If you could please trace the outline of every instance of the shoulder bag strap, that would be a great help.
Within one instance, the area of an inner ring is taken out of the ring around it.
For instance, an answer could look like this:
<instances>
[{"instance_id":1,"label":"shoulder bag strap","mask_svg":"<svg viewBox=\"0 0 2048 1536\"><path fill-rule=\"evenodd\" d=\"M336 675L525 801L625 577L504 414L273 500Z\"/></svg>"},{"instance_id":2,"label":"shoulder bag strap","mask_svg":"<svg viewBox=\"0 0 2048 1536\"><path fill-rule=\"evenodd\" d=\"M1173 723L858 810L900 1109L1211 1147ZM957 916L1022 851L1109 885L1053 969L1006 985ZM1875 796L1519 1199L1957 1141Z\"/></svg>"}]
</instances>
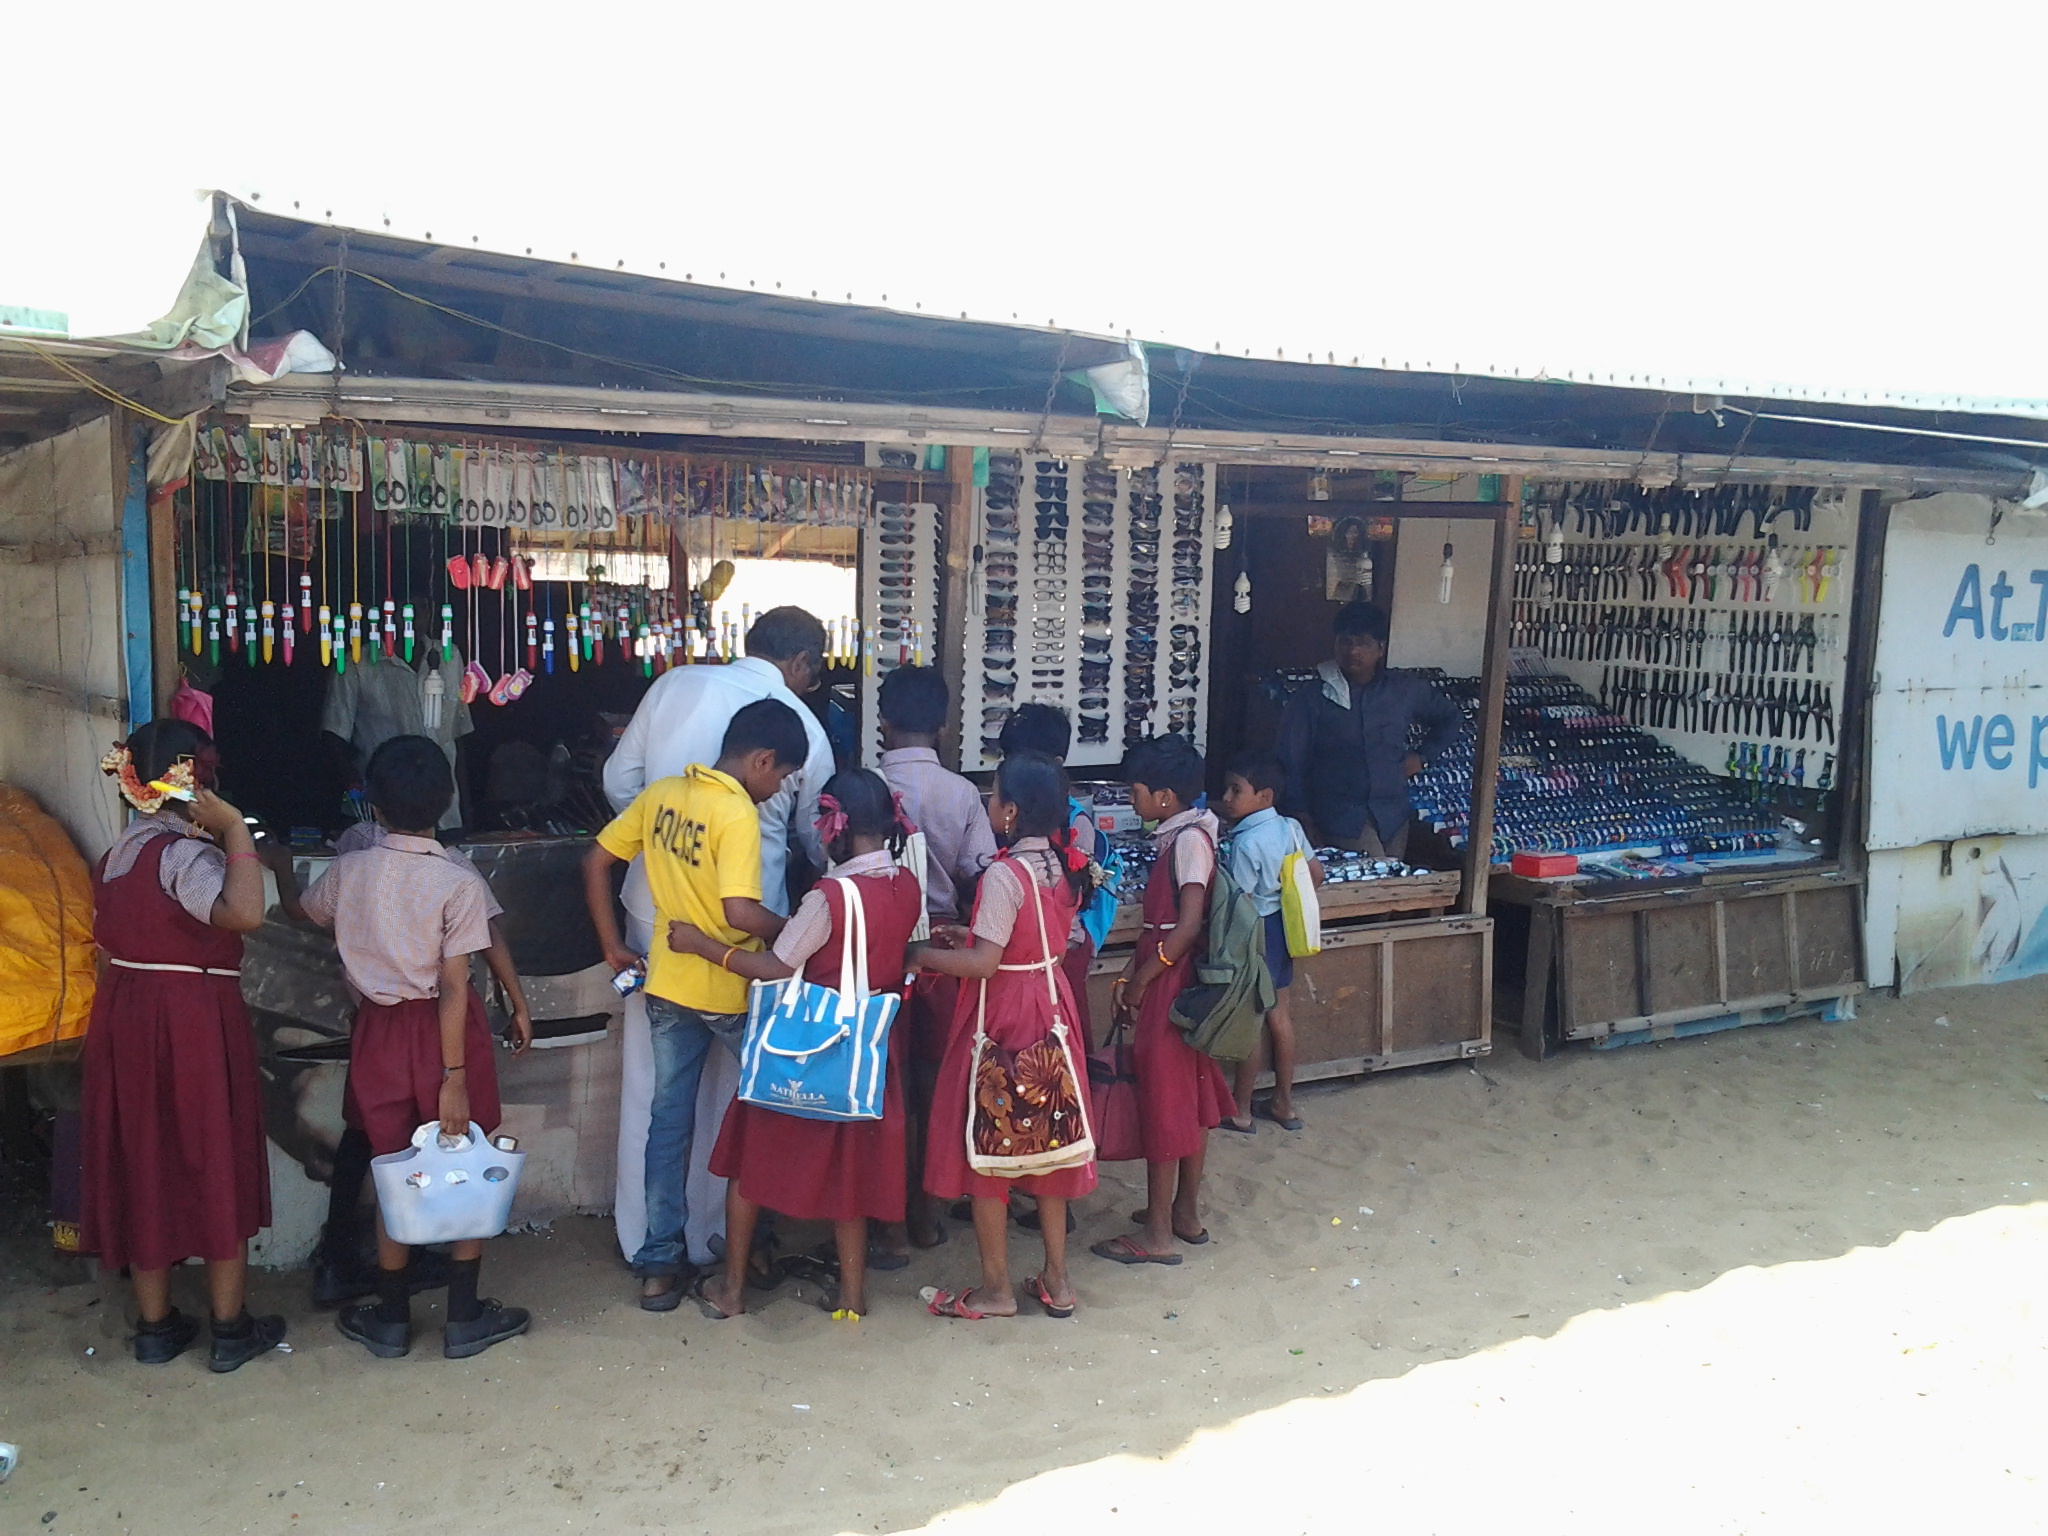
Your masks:
<instances>
[{"instance_id":1,"label":"shoulder bag strap","mask_svg":"<svg viewBox=\"0 0 2048 1536\"><path fill-rule=\"evenodd\" d=\"M869 992L864 905L855 880L849 877L833 877L842 894L842 960L839 990L842 998L865 998Z\"/></svg>"},{"instance_id":2,"label":"shoulder bag strap","mask_svg":"<svg viewBox=\"0 0 2048 1536\"><path fill-rule=\"evenodd\" d=\"M1053 1013L1054 1027L1059 1030L1065 1026L1060 1014L1053 972L1056 963L1051 948L1044 916L1045 897L1039 886L1035 876L1027 867L1021 867L1027 893L1032 900L1040 934L1044 976Z\"/></svg>"}]
</instances>

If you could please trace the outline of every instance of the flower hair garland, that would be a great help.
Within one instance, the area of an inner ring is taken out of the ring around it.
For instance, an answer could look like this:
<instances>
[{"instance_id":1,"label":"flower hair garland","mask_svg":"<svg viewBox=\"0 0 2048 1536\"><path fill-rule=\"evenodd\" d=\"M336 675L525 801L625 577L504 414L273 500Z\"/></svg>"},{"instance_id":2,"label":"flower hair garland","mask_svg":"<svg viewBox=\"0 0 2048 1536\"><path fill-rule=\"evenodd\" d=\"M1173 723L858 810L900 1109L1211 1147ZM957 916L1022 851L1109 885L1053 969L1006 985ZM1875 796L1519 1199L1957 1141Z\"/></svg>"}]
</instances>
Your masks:
<instances>
[{"instance_id":1,"label":"flower hair garland","mask_svg":"<svg viewBox=\"0 0 2048 1536\"><path fill-rule=\"evenodd\" d=\"M131 752L125 742L116 742L99 762L102 772L115 778L122 797L142 814L155 814L169 799L190 799L199 782L193 758L180 758L167 769L160 779L144 783L135 769Z\"/></svg>"}]
</instances>

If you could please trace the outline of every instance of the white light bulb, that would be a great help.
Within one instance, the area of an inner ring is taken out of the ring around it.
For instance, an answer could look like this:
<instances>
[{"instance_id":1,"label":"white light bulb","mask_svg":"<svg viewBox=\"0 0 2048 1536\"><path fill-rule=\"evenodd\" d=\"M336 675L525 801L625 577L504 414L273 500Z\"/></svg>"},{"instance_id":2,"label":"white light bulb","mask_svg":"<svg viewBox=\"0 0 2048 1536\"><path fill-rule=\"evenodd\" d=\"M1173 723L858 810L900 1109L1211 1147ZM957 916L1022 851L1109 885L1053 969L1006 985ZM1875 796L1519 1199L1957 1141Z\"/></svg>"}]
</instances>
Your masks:
<instances>
[{"instance_id":1,"label":"white light bulb","mask_svg":"<svg viewBox=\"0 0 2048 1536\"><path fill-rule=\"evenodd\" d=\"M1252 599L1252 590L1248 573L1241 571L1237 577L1234 587L1233 606L1236 612L1243 614L1250 612Z\"/></svg>"},{"instance_id":2,"label":"white light bulb","mask_svg":"<svg viewBox=\"0 0 2048 1536\"><path fill-rule=\"evenodd\" d=\"M1450 603L1454 576L1453 545L1447 541L1443 547L1443 558L1439 573L1439 583L1438 600L1441 605Z\"/></svg>"},{"instance_id":3,"label":"white light bulb","mask_svg":"<svg viewBox=\"0 0 2048 1536\"><path fill-rule=\"evenodd\" d=\"M1234 528L1234 519L1228 504L1221 504L1219 508L1215 528L1214 548L1219 551L1229 549L1232 540Z\"/></svg>"}]
</instances>

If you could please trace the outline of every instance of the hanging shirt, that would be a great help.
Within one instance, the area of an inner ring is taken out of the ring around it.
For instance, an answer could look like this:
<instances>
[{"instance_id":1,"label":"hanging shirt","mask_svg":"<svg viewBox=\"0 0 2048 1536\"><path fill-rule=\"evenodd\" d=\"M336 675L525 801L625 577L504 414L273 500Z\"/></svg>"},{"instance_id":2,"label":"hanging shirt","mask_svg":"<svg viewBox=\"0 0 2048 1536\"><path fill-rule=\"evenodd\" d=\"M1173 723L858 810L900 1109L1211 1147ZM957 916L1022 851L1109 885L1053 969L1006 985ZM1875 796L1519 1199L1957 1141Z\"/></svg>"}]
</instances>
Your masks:
<instances>
[{"instance_id":1,"label":"hanging shirt","mask_svg":"<svg viewBox=\"0 0 2048 1536\"><path fill-rule=\"evenodd\" d=\"M757 950L758 942L726 924L722 902L728 897L761 900L761 824L747 791L736 779L711 767L692 765L684 774L655 781L598 834L597 842L617 858L642 860L655 912L646 983L649 995L704 1012L731 1015L747 1010L748 982L700 956L679 953L668 947L668 923L681 919L725 945Z\"/></svg>"},{"instance_id":2,"label":"hanging shirt","mask_svg":"<svg viewBox=\"0 0 2048 1536\"><path fill-rule=\"evenodd\" d=\"M743 706L763 698L775 698L794 709L805 727L809 751L802 771L787 778L781 791L758 808L761 865L759 899L774 912L788 916L787 849L793 836L813 864L822 868L826 860L815 830L819 794L835 770L831 747L822 725L788 688L780 672L765 660L746 658L727 665L690 665L671 669L652 684L606 764L603 776L604 789L615 810L623 811L643 789L656 780L682 775L692 764L713 765L720 759L723 737L733 717ZM644 925L654 921L654 907L643 865L637 860L626 879L622 900L629 914Z\"/></svg>"},{"instance_id":3,"label":"hanging shirt","mask_svg":"<svg viewBox=\"0 0 2048 1536\"><path fill-rule=\"evenodd\" d=\"M399 655L386 660L380 644L373 650L366 642L363 662L350 665L330 680L320 729L348 742L363 765L383 742L400 735L423 735L440 745L454 772L457 739L474 731L469 710L459 697L464 664L459 650L452 660L443 660L439 647L426 647L411 667ZM439 725L429 729L424 718L424 685L431 668L438 666L443 688ZM459 794L438 822L443 829L461 825Z\"/></svg>"}]
</instances>

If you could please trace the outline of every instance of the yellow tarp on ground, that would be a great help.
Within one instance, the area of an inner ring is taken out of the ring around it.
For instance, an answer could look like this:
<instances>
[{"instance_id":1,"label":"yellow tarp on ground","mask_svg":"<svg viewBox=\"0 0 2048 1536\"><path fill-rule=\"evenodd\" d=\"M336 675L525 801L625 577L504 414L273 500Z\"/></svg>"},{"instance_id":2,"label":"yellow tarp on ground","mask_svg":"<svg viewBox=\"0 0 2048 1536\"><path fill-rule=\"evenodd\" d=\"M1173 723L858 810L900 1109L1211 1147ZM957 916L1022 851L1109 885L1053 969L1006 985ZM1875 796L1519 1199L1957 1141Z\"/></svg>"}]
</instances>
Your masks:
<instances>
[{"instance_id":1,"label":"yellow tarp on ground","mask_svg":"<svg viewBox=\"0 0 2048 1536\"><path fill-rule=\"evenodd\" d=\"M85 1035L94 995L96 954L92 936L92 897L88 866L62 828L25 791L0 783L0 1059Z\"/></svg>"}]
</instances>

